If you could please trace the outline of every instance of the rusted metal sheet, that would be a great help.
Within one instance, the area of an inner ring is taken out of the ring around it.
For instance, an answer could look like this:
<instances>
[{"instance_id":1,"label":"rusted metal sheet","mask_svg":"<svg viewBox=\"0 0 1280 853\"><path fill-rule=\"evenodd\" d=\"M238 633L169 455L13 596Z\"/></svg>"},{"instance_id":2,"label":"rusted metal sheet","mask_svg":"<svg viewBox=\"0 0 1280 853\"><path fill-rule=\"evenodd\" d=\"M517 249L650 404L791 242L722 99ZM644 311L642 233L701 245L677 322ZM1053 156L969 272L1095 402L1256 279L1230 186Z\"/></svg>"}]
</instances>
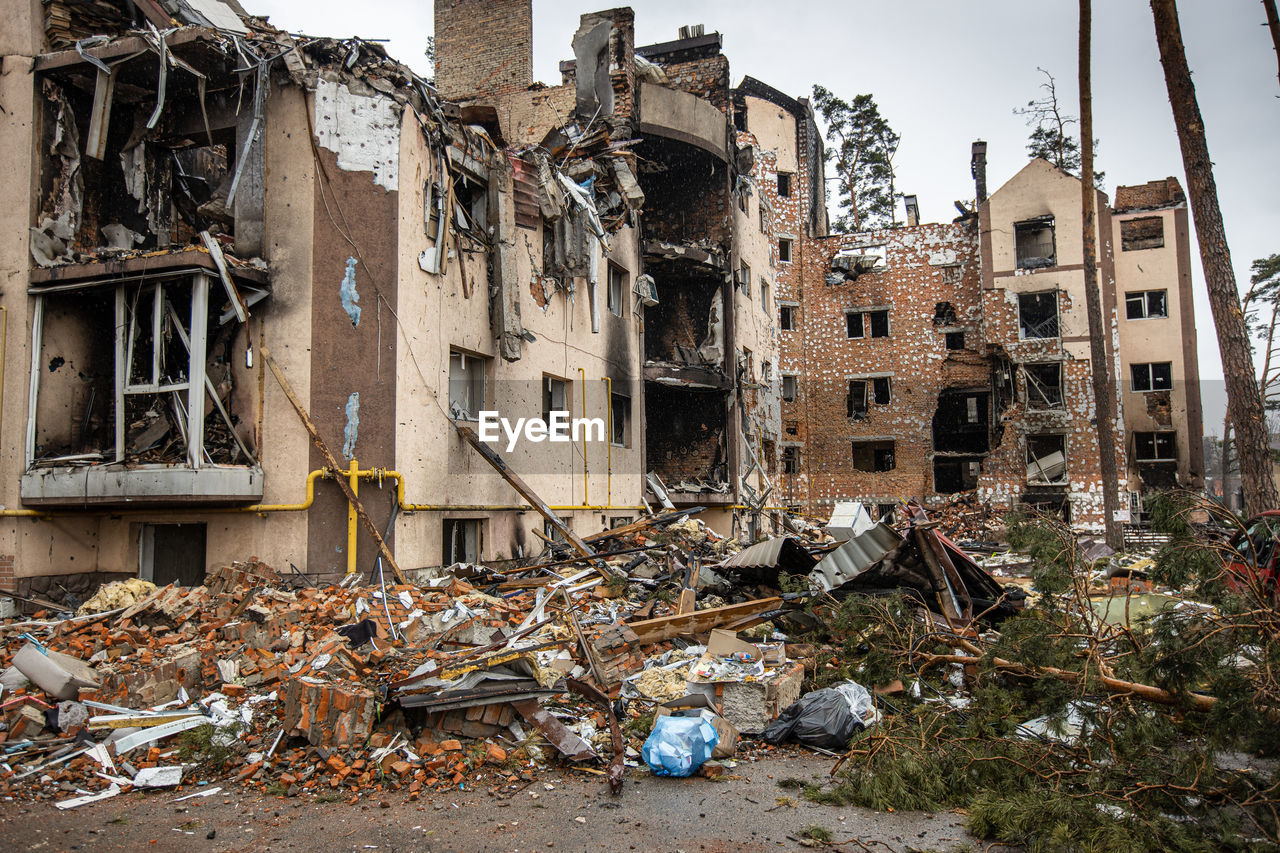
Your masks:
<instances>
[{"instance_id":1,"label":"rusted metal sheet","mask_svg":"<svg viewBox=\"0 0 1280 853\"><path fill-rule=\"evenodd\" d=\"M598 757L596 752L586 741L566 728L561 722L537 701L533 699L525 699L511 703L518 713L528 722L544 734L556 749L570 761L583 761Z\"/></svg>"}]
</instances>

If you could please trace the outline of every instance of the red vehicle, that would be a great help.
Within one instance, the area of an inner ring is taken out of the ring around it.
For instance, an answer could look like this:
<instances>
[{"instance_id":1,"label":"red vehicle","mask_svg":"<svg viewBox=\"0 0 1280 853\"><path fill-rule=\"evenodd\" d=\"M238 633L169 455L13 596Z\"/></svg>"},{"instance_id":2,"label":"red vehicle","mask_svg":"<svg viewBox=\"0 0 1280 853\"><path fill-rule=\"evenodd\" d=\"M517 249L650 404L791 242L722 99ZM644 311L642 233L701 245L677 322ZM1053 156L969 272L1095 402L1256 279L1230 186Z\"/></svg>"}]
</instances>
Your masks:
<instances>
[{"instance_id":1,"label":"red vehicle","mask_svg":"<svg viewBox=\"0 0 1280 853\"><path fill-rule=\"evenodd\" d=\"M1238 590L1246 589L1255 583L1260 584L1265 592L1274 595L1280 578L1280 510L1268 510L1248 521L1242 530L1229 541L1228 564L1228 582L1231 587Z\"/></svg>"}]
</instances>

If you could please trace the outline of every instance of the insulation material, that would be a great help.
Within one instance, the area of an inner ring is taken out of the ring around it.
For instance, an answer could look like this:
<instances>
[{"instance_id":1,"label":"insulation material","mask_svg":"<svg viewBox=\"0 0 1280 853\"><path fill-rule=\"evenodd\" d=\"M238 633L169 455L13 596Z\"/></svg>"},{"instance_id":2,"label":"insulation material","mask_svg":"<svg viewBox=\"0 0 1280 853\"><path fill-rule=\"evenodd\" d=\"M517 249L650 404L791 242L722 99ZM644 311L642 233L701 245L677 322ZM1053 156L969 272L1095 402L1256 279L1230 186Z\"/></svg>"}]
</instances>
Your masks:
<instances>
[{"instance_id":1,"label":"insulation material","mask_svg":"<svg viewBox=\"0 0 1280 853\"><path fill-rule=\"evenodd\" d=\"M96 594L77 609L77 615L88 615L131 606L154 592L157 588L155 584L139 578L131 578L125 581L111 583L101 587Z\"/></svg>"},{"instance_id":2,"label":"insulation material","mask_svg":"<svg viewBox=\"0 0 1280 853\"><path fill-rule=\"evenodd\" d=\"M349 171L367 171L373 173L374 183L390 191L398 190L398 177L400 134L400 110L393 98L381 95L367 96L354 94L343 84L322 78L317 83L315 98L315 131L317 142L320 146L336 154L339 168Z\"/></svg>"},{"instance_id":3,"label":"insulation material","mask_svg":"<svg viewBox=\"0 0 1280 853\"><path fill-rule=\"evenodd\" d=\"M358 327L360 321L361 309L358 304L359 298L355 281L355 268L358 261L353 257L349 257L346 264L345 274L340 285L340 297L344 309L350 318L353 327Z\"/></svg>"},{"instance_id":4,"label":"insulation material","mask_svg":"<svg viewBox=\"0 0 1280 853\"><path fill-rule=\"evenodd\" d=\"M354 457L359 427L359 409L360 405L358 392L353 392L349 397L345 407L346 423L344 427L344 437L343 454L349 461Z\"/></svg>"}]
</instances>

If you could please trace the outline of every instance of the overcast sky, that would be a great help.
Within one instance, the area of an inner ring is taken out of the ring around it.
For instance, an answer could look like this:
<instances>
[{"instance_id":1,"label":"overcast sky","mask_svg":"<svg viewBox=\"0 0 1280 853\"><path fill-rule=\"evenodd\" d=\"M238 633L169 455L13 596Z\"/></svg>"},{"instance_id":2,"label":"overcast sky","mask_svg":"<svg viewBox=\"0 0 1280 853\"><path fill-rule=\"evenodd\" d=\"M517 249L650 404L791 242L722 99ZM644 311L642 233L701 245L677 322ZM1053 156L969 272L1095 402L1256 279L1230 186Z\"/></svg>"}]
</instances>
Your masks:
<instances>
[{"instance_id":1,"label":"overcast sky","mask_svg":"<svg viewBox=\"0 0 1280 853\"><path fill-rule=\"evenodd\" d=\"M770 0L644 0L634 3L638 45L673 40L682 24L699 24L722 34L734 86L748 74L798 98L820 83L846 99L869 92L902 139L897 161L899 190L919 195L923 221L950 221L956 214L952 201L974 197L969 168L970 142L979 137L988 141L988 183L993 191L1025 164L1027 127L1011 110L1040 95L1041 66L1057 77L1059 94L1074 115L1079 109L1076 83L1077 7L1075 2L884 0ZM1182 29L1201 107L1234 264L1242 291L1246 288L1250 261L1280 251L1280 81L1261 3L1251 0L1183 0L1180 6ZM1106 171L1106 190L1173 175L1186 185L1148 4L1139 0L1110 0L1094 4L1093 81L1097 168ZM387 39L391 55L425 73L424 49L433 24L431 3L415 0L240 0L248 12L269 15L276 26L313 35ZM558 61L572 56L570 42L580 14L613 5L567 0L534 0L534 78L551 85L559 84ZM1223 375L1197 254L1193 249L1201 371L1207 379ZM1206 429L1211 431L1216 415L1206 410Z\"/></svg>"}]
</instances>

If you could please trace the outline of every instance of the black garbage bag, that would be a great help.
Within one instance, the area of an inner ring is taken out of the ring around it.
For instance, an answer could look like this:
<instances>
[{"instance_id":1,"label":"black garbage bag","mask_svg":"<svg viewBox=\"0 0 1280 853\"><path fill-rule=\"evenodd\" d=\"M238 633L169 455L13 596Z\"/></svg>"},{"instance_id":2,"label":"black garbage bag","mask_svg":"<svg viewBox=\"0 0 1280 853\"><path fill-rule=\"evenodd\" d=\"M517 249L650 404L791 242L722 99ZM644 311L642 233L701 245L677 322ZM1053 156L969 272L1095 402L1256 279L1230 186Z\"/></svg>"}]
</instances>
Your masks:
<instances>
[{"instance_id":1,"label":"black garbage bag","mask_svg":"<svg viewBox=\"0 0 1280 853\"><path fill-rule=\"evenodd\" d=\"M866 727L856 715L846 694L837 689L827 688L808 693L783 711L762 733L763 740L776 745L787 741L835 751L844 750L853 736ZM852 685L865 695L865 691L860 686Z\"/></svg>"}]
</instances>

